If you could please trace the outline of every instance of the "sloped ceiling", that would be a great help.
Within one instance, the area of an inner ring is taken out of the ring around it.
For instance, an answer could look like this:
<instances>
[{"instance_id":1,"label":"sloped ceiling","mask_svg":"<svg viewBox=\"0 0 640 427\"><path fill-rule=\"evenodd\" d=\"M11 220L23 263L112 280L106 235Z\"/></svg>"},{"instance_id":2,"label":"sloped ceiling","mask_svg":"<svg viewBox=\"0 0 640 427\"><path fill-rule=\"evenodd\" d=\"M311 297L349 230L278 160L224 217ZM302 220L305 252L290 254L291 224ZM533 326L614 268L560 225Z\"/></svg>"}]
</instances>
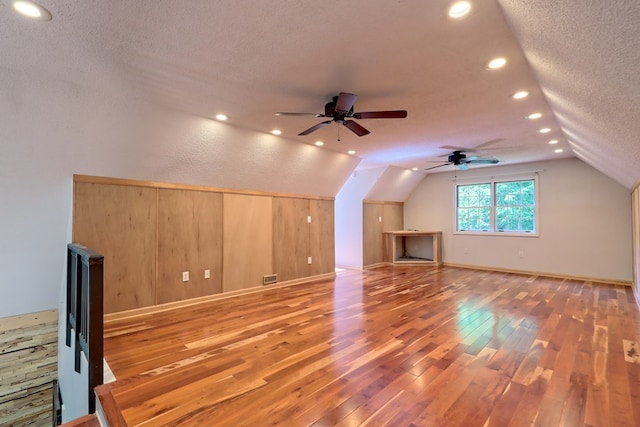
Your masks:
<instances>
[{"instance_id":1,"label":"sloped ceiling","mask_svg":"<svg viewBox=\"0 0 640 427\"><path fill-rule=\"evenodd\" d=\"M209 118L220 112L230 116L229 125L260 132L281 128L284 138L306 145L322 139L325 149L343 153L354 149L362 168L389 166L421 169L441 163L452 147L470 148L481 146L480 154L494 156L506 164L576 156L629 188L640 178L639 76L640 4L635 0L608 2L476 0L468 17L455 22L446 15L451 1L404 0L331 2L271 0L267 2L146 0L88 2L68 0L41 0L54 16L50 22L30 22L14 14L9 7L0 7L0 67L13 72L63 82L81 92L85 87L108 93L116 91L190 115ZM360 138L335 123L305 137L296 134L320 121L317 117L274 116L275 111L322 112L324 104L341 91L358 94L355 111L407 109L407 119L360 120L372 133ZM486 62L497 55L509 59L505 69L487 71ZM518 90L529 90L529 97L517 102L509 97ZM531 112L543 113L538 121L524 119ZM536 130L548 126L552 131L544 136ZM552 138L560 142L553 148L546 143ZM553 153L555 147L564 148L564 153Z\"/></svg>"},{"instance_id":2,"label":"sloped ceiling","mask_svg":"<svg viewBox=\"0 0 640 427\"><path fill-rule=\"evenodd\" d=\"M500 0L501 5L517 39L566 138L577 157L629 188L633 187L640 177L640 2L632 0L574 2L546 0L531 2L508 0Z\"/></svg>"}]
</instances>

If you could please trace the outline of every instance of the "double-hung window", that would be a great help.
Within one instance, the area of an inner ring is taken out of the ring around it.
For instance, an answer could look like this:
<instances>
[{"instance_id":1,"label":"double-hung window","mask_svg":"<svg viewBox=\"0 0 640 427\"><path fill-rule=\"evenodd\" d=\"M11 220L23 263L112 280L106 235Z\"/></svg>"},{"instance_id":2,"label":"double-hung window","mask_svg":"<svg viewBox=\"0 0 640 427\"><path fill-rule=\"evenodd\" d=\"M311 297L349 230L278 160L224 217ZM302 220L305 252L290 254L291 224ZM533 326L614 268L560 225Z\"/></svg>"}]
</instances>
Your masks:
<instances>
[{"instance_id":1,"label":"double-hung window","mask_svg":"<svg viewBox=\"0 0 640 427\"><path fill-rule=\"evenodd\" d=\"M456 184L456 231L462 233L488 233L518 235L537 235L538 231L537 222L537 178L509 180L492 180L470 184Z\"/></svg>"}]
</instances>

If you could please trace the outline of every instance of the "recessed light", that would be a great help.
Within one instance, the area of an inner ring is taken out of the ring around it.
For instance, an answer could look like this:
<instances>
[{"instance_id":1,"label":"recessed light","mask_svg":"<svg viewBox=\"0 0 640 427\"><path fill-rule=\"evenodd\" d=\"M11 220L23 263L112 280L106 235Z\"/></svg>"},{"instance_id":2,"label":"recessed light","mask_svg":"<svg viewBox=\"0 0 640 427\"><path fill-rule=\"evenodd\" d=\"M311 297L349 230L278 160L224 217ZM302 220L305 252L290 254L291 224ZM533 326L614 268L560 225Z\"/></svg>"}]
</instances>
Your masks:
<instances>
[{"instance_id":1,"label":"recessed light","mask_svg":"<svg viewBox=\"0 0 640 427\"><path fill-rule=\"evenodd\" d=\"M532 120L538 119L542 117L542 113L537 112L535 113L530 114L525 118Z\"/></svg>"},{"instance_id":2,"label":"recessed light","mask_svg":"<svg viewBox=\"0 0 640 427\"><path fill-rule=\"evenodd\" d=\"M31 19L43 21L50 21L52 17L51 13L47 9L40 5L31 1L23 0L4 0L4 3L13 8L14 10L22 15Z\"/></svg>"},{"instance_id":3,"label":"recessed light","mask_svg":"<svg viewBox=\"0 0 640 427\"><path fill-rule=\"evenodd\" d=\"M493 59L487 64L487 68L493 70L501 68L506 65L507 61L507 59L503 57L498 57Z\"/></svg>"},{"instance_id":4,"label":"recessed light","mask_svg":"<svg viewBox=\"0 0 640 427\"><path fill-rule=\"evenodd\" d=\"M512 98L517 99L521 99L525 98L530 94L526 91L521 91L514 93L512 96Z\"/></svg>"},{"instance_id":5,"label":"recessed light","mask_svg":"<svg viewBox=\"0 0 640 427\"><path fill-rule=\"evenodd\" d=\"M538 130L538 132L543 134L551 132L551 129L549 128L542 128Z\"/></svg>"},{"instance_id":6,"label":"recessed light","mask_svg":"<svg viewBox=\"0 0 640 427\"><path fill-rule=\"evenodd\" d=\"M323 146L324 144L324 142L322 141L316 141L314 144L317 146Z\"/></svg>"},{"instance_id":7,"label":"recessed light","mask_svg":"<svg viewBox=\"0 0 640 427\"><path fill-rule=\"evenodd\" d=\"M417 171L418 169L419 168L415 167L410 170L414 171Z\"/></svg>"},{"instance_id":8,"label":"recessed light","mask_svg":"<svg viewBox=\"0 0 640 427\"><path fill-rule=\"evenodd\" d=\"M556 139L552 139L554 140L550 140L549 139L548 144L553 145L558 144L559 141Z\"/></svg>"},{"instance_id":9,"label":"recessed light","mask_svg":"<svg viewBox=\"0 0 640 427\"><path fill-rule=\"evenodd\" d=\"M352 155L356 154L356 151L354 150L350 150L349 149L348 154Z\"/></svg>"},{"instance_id":10,"label":"recessed light","mask_svg":"<svg viewBox=\"0 0 640 427\"><path fill-rule=\"evenodd\" d=\"M470 2L466 1L458 1L453 3L449 9L448 13L451 18L458 19L462 18L470 12L471 6Z\"/></svg>"},{"instance_id":11,"label":"recessed light","mask_svg":"<svg viewBox=\"0 0 640 427\"><path fill-rule=\"evenodd\" d=\"M560 148L553 151L556 153L562 153L564 150Z\"/></svg>"},{"instance_id":12,"label":"recessed light","mask_svg":"<svg viewBox=\"0 0 640 427\"><path fill-rule=\"evenodd\" d=\"M270 131L271 134L276 135L281 135L282 133L282 131L278 129L274 129Z\"/></svg>"},{"instance_id":13,"label":"recessed light","mask_svg":"<svg viewBox=\"0 0 640 427\"><path fill-rule=\"evenodd\" d=\"M226 121L228 118L229 117L224 114L218 114L214 117L218 120L221 121Z\"/></svg>"}]
</instances>

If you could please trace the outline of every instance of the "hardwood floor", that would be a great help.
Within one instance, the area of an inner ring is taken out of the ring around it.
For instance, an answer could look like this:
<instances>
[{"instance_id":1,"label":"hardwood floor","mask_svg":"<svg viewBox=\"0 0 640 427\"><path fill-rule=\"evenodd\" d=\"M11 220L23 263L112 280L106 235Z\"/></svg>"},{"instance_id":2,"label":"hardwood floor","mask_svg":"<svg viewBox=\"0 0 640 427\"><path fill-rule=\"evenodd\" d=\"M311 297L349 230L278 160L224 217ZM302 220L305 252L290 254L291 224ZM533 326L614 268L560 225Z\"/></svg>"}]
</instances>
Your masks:
<instances>
[{"instance_id":1,"label":"hardwood floor","mask_svg":"<svg viewBox=\"0 0 640 427\"><path fill-rule=\"evenodd\" d=\"M344 271L332 280L265 291L127 319L105 322L105 356L118 381L107 386L127 426L365 426L640 426L640 365L637 352L640 339L640 315L629 287L588 282L445 267L387 267L364 271Z\"/></svg>"}]
</instances>

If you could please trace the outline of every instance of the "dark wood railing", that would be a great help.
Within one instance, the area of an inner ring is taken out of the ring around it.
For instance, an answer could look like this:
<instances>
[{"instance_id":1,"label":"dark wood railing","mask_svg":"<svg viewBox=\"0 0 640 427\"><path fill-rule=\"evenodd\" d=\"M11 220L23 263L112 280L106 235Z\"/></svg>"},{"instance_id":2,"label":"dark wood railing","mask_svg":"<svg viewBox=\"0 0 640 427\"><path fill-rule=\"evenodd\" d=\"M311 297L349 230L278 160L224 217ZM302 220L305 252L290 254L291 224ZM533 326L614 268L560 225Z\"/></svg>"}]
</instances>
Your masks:
<instances>
[{"instance_id":1,"label":"dark wood railing","mask_svg":"<svg viewBox=\"0 0 640 427\"><path fill-rule=\"evenodd\" d=\"M103 265L104 257L88 248L77 244L68 244L67 253L66 346L71 347L72 330L75 330L75 342L74 346L75 360L75 371L81 373L81 352L84 352L88 363L88 403L89 413L94 413L96 406L94 388L103 383Z\"/></svg>"}]
</instances>

